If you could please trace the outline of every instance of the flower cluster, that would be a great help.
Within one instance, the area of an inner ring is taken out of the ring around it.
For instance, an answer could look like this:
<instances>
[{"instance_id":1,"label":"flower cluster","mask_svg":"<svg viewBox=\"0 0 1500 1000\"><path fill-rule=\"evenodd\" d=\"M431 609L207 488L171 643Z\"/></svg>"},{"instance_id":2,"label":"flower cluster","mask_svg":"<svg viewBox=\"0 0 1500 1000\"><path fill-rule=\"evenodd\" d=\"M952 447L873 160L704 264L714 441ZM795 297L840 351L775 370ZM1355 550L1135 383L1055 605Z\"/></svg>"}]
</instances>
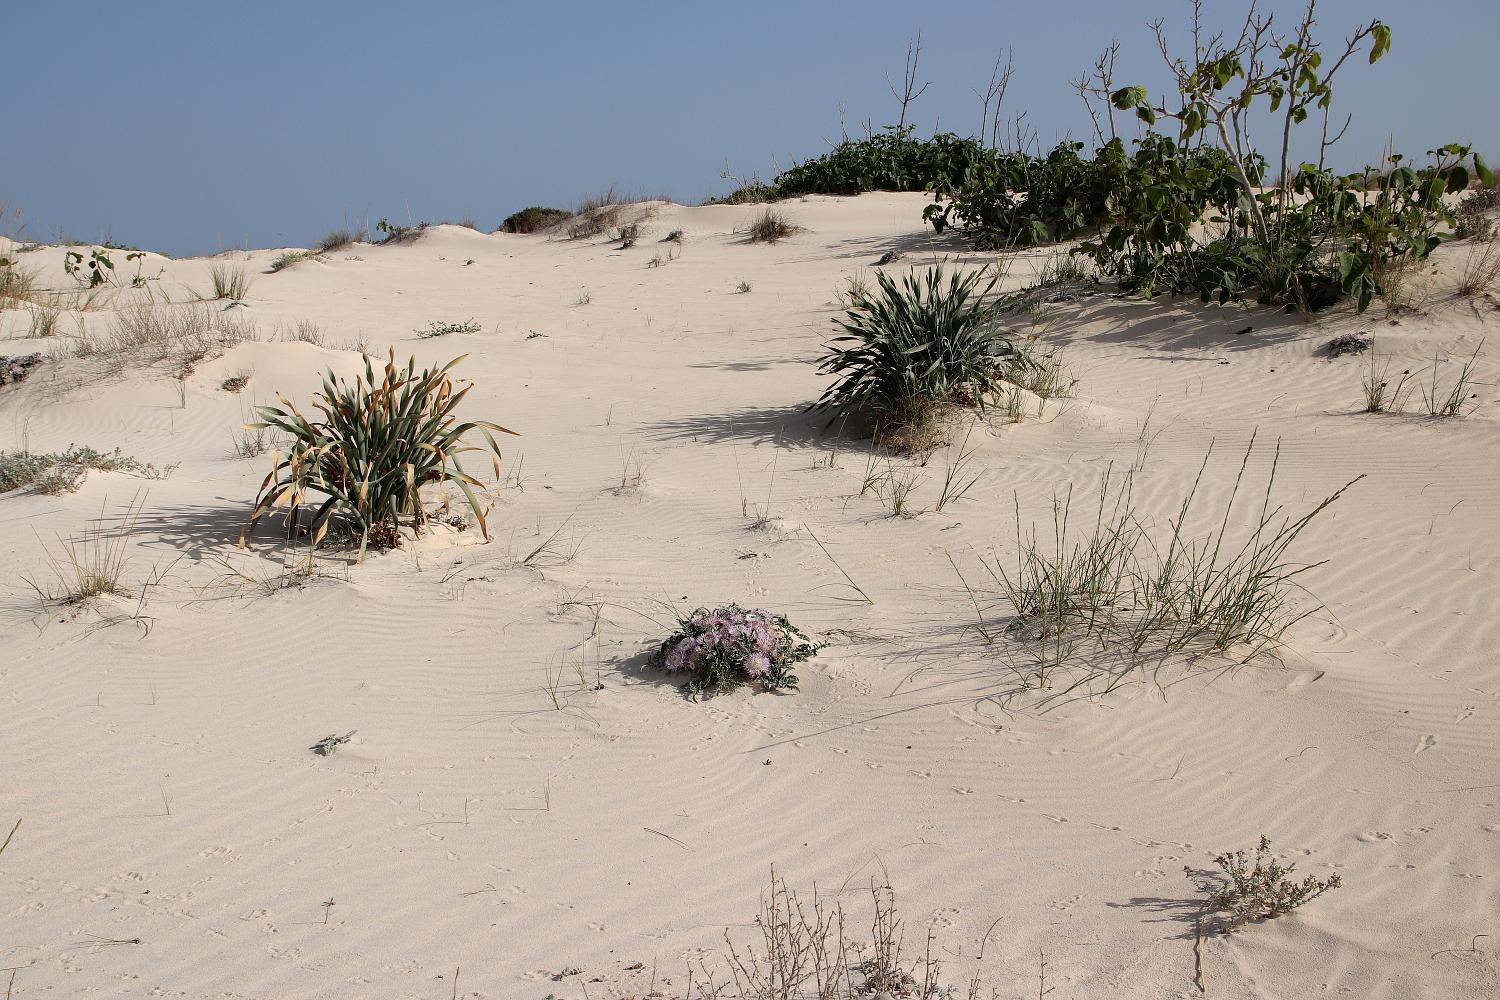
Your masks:
<instances>
[{"instance_id":1,"label":"flower cluster","mask_svg":"<svg viewBox=\"0 0 1500 1000\"><path fill-rule=\"evenodd\" d=\"M43 362L43 357L40 353L20 356L0 356L0 386L21 382L31 370Z\"/></svg>"},{"instance_id":2,"label":"flower cluster","mask_svg":"<svg viewBox=\"0 0 1500 1000\"><path fill-rule=\"evenodd\" d=\"M679 629L663 642L656 656L656 664L669 672L689 675L687 687L693 695L731 689L745 683L758 682L768 690L797 687L797 677L789 671L793 665L814 655L820 647L782 616L758 609L748 609L732 604L711 611L701 607L679 622Z\"/></svg>"}]
</instances>

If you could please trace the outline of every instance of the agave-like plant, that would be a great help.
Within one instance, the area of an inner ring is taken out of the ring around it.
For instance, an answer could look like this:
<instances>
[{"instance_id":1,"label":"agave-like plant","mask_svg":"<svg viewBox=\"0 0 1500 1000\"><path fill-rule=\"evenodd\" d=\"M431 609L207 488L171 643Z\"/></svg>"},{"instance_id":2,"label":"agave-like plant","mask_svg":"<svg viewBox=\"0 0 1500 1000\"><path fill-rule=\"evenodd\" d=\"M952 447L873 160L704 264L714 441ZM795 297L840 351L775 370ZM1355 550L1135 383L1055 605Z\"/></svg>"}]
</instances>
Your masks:
<instances>
[{"instance_id":1,"label":"agave-like plant","mask_svg":"<svg viewBox=\"0 0 1500 1000\"><path fill-rule=\"evenodd\" d=\"M368 354L363 375L348 383L328 370L311 406L322 416L312 421L284 396L279 396L280 407L257 407L261 421L244 425L249 430L279 429L293 439L289 454L274 453L272 470L263 480L246 531L269 512L285 506L291 525L302 508L317 503L310 528L313 545L323 540L335 512L351 517L360 534L359 556L362 560L373 530L394 532L404 516L419 530L426 517L420 490L429 483L456 485L463 493L486 540L489 536L484 512L473 489L484 485L461 468L459 454L477 451L488 455L498 480L500 450L493 433L517 433L490 421L460 421L453 415L473 383L455 382L449 373L466 356L417 372L414 358L398 369L393 350L378 379ZM474 430L482 434L486 445L465 444L464 437Z\"/></svg>"},{"instance_id":2,"label":"agave-like plant","mask_svg":"<svg viewBox=\"0 0 1500 1000\"><path fill-rule=\"evenodd\" d=\"M879 291L852 297L848 310L834 322L844 332L831 340L818 372L838 377L813 405L813 409L864 410L880 421L915 415L934 402L962 402L983 406L1004 379L1004 363L1022 364L1025 357L1010 331L999 323L996 306L984 298L998 282L998 276L984 277L984 272L954 273L945 280L942 267L934 267L920 277L910 273L900 283L878 271Z\"/></svg>"}]
</instances>

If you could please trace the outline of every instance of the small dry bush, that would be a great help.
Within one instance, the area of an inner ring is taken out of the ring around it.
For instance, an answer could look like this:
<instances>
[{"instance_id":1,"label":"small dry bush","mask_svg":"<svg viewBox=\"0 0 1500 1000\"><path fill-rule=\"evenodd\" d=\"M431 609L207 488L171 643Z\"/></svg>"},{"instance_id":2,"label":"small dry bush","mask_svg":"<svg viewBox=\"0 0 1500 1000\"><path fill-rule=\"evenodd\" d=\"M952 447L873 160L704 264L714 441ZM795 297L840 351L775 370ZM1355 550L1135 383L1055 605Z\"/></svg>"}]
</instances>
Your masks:
<instances>
[{"instance_id":1,"label":"small dry bush","mask_svg":"<svg viewBox=\"0 0 1500 1000\"><path fill-rule=\"evenodd\" d=\"M943 984L935 937L929 932L915 957L904 956L905 928L897 908L895 894L889 885L871 882L867 931L856 930L853 918L836 896L814 890L807 901L773 872L750 939L739 942L725 930L725 951L717 967L702 959L689 974L682 1000L867 1000L881 997L932 1000L943 997L980 997L983 986L977 976L963 986Z\"/></svg>"},{"instance_id":2,"label":"small dry bush","mask_svg":"<svg viewBox=\"0 0 1500 1000\"><path fill-rule=\"evenodd\" d=\"M1217 931L1228 933L1246 925L1282 916L1342 884L1340 875L1335 872L1323 881L1309 875L1297 883L1288 878L1295 870L1295 864L1282 865L1270 852L1270 839L1261 835L1252 865L1246 851L1227 852L1214 858L1222 873L1204 873L1185 866L1185 874L1205 897L1203 908Z\"/></svg>"},{"instance_id":3,"label":"small dry bush","mask_svg":"<svg viewBox=\"0 0 1500 1000\"><path fill-rule=\"evenodd\" d=\"M74 356L92 362L92 373L101 376L117 375L126 370L153 367L165 368L173 377L185 377L201 362L240 342L257 339L254 324L247 318L197 303L185 305L143 304L122 309L105 329L81 328Z\"/></svg>"},{"instance_id":4,"label":"small dry bush","mask_svg":"<svg viewBox=\"0 0 1500 1000\"><path fill-rule=\"evenodd\" d=\"M318 252L310 250L292 250L281 253L273 259L268 268L269 273L277 273L303 261L316 258Z\"/></svg>"},{"instance_id":5,"label":"small dry bush","mask_svg":"<svg viewBox=\"0 0 1500 1000\"><path fill-rule=\"evenodd\" d=\"M801 232L801 228L793 223L784 211L768 206L754 217L749 226L750 242L755 243L773 243Z\"/></svg>"}]
</instances>

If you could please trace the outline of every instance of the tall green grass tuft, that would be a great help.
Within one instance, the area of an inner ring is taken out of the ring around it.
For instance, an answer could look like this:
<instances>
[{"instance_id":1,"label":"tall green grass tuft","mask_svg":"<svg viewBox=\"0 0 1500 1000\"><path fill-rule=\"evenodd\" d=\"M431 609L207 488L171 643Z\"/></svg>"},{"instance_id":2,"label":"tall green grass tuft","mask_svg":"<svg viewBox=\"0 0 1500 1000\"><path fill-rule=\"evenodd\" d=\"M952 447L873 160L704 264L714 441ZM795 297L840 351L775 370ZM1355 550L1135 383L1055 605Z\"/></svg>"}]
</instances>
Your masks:
<instances>
[{"instance_id":1,"label":"tall green grass tuft","mask_svg":"<svg viewBox=\"0 0 1500 1000\"><path fill-rule=\"evenodd\" d=\"M984 298L996 285L998 276L984 277L984 272L945 275L942 267L934 267L922 275L907 275L900 283L882 272L877 272L878 289L851 298L848 309L835 322L842 332L831 341L818 373L836 377L812 408L861 412L880 425L900 424L919 418L937 403L984 406L1004 386L1006 367L1023 365L1026 360L1012 332L999 323L996 307Z\"/></svg>"},{"instance_id":2,"label":"tall green grass tuft","mask_svg":"<svg viewBox=\"0 0 1500 1000\"><path fill-rule=\"evenodd\" d=\"M1303 574L1327 562L1303 563L1291 559L1288 552L1306 527L1364 476L1357 477L1297 517L1272 500L1281 447L1276 447L1252 528L1238 533L1230 527L1256 441L1251 436L1225 507L1209 522L1218 524L1199 537L1192 533L1195 504L1212 448L1165 530L1153 530L1136 503L1133 472L1113 482L1107 474L1088 530L1076 533L1072 494L1053 500L1051 540L1040 537L1035 527L1023 528L1018 503L1016 510L1017 553L1011 565L997 558L985 564L1012 616L1008 631L1037 652L1040 686L1048 687L1048 670L1074 662L1076 654L1104 648L1125 653L1127 663L1144 656L1224 654L1247 660L1279 642L1288 629L1316 609L1294 611L1291 600ZM1085 667L1085 680L1103 668Z\"/></svg>"},{"instance_id":3,"label":"tall green grass tuft","mask_svg":"<svg viewBox=\"0 0 1500 1000\"><path fill-rule=\"evenodd\" d=\"M322 419L309 419L283 396L279 407L258 407L259 422L245 425L248 430L274 429L292 438L288 456L275 453L273 468L262 483L246 532L268 513L284 506L292 529L303 506L315 507L310 528L313 545L323 540L335 514L346 517L359 540L360 560L372 539L399 544L399 530L403 517L419 531L427 517L420 491L428 484L459 487L487 540L489 536L483 510L473 489L484 485L461 468L460 454L477 451L489 456L498 479L500 450L493 433L516 433L489 421L458 421L455 412L473 383L456 383L449 373L464 357L418 372L413 358L398 369L393 353L378 376L367 355L363 374L350 383L328 371L312 405ZM475 430L484 437L485 446L466 444L464 438Z\"/></svg>"}]
</instances>

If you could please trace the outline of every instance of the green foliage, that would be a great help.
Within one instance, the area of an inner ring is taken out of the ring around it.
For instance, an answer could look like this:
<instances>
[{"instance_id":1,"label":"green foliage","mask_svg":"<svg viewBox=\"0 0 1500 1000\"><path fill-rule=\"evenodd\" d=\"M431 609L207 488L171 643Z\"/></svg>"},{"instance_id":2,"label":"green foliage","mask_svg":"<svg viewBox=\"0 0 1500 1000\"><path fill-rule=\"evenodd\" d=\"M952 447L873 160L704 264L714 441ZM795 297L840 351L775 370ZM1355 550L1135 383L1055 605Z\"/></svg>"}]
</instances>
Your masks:
<instances>
[{"instance_id":1,"label":"green foliage","mask_svg":"<svg viewBox=\"0 0 1500 1000\"><path fill-rule=\"evenodd\" d=\"M712 203L725 204L759 203L811 194L852 195L872 191L927 191L957 187L969 172L991 168L998 155L977 140L939 132L927 140L914 139L912 126L892 127L856 140L846 138L826 154L794 164L768 184L754 178Z\"/></svg>"},{"instance_id":2,"label":"green foliage","mask_svg":"<svg viewBox=\"0 0 1500 1000\"><path fill-rule=\"evenodd\" d=\"M1245 28L1231 47L1218 35L1194 52L1192 61L1170 58L1178 94L1153 105L1144 86L1119 87L1110 97L1115 108L1134 111L1147 126L1174 120L1180 129L1177 143L1153 134L1141 141L1110 232L1080 248L1127 289L1150 296L1159 289L1224 302L1246 298L1305 311L1323 309L1349 297L1362 312L1403 264L1425 259L1442 240L1439 229L1456 221L1444 198L1465 191L1475 174L1488 185L1494 178L1485 161L1468 147L1454 143L1430 151L1430 165L1416 170L1392 154L1387 170L1340 176L1320 164L1329 144L1328 117L1335 73L1368 42L1371 64L1389 50L1390 28L1375 19L1347 38L1343 55L1325 65L1309 6L1290 42L1284 45L1252 6ZM1280 115L1279 173L1267 185L1268 162L1249 137L1251 114ZM1315 111L1324 115L1320 162L1294 166L1289 158L1292 133ZM1194 226L1201 219L1214 226L1206 233Z\"/></svg>"},{"instance_id":3,"label":"green foliage","mask_svg":"<svg viewBox=\"0 0 1500 1000\"><path fill-rule=\"evenodd\" d=\"M777 176L773 185L776 196L782 198L808 194L854 194L871 191L927 191L956 184L973 169L987 167L995 161L995 154L976 140L939 132L927 140L914 139L912 126L886 129L858 140L846 139L824 155L797 164Z\"/></svg>"},{"instance_id":4,"label":"green foliage","mask_svg":"<svg viewBox=\"0 0 1500 1000\"><path fill-rule=\"evenodd\" d=\"M920 277L909 273L900 284L883 272L877 272L878 290L854 299L836 325L844 332L832 340L818 372L837 379L813 405L813 409L860 410L880 420L898 420L941 402L983 405L1003 383L1002 365L1021 361L1012 332L999 325L995 306L983 299L996 286L998 276L983 280L983 272L955 273L945 279L942 267L934 267Z\"/></svg>"},{"instance_id":5,"label":"green foliage","mask_svg":"<svg viewBox=\"0 0 1500 1000\"><path fill-rule=\"evenodd\" d=\"M511 214L501 224L499 231L516 234L529 234L549 228L572 217L573 213L561 209L538 206L532 206Z\"/></svg>"},{"instance_id":6,"label":"green foliage","mask_svg":"<svg viewBox=\"0 0 1500 1000\"><path fill-rule=\"evenodd\" d=\"M486 538L490 536L475 489L483 484L463 470L458 456L475 450L489 456L498 479L500 451L492 433L516 433L489 421L460 421L453 415L473 384L455 383L449 373L463 358L417 372L414 359L398 369L392 355L378 378L367 355L364 373L350 384L329 371L312 403L322 419L309 419L283 396L280 407L257 407L261 422L245 425L248 430L273 429L289 435L293 442L288 457L276 456L274 467L262 483L247 529L271 511L286 507L291 527L302 507L313 503L313 494L320 494L310 526L314 545L329 531L330 518L337 513L349 518L360 539L360 558L373 537L399 538L400 518L407 518L418 531L427 518L420 491L429 484L459 487ZM484 438L485 446L465 444L464 437L477 430Z\"/></svg>"},{"instance_id":7,"label":"green foliage","mask_svg":"<svg viewBox=\"0 0 1500 1000\"><path fill-rule=\"evenodd\" d=\"M283 252L274 258L268 268L270 272L275 273L290 267L302 261L316 257L316 252L309 250L294 250Z\"/></svg>"},{"instance_id":8,"label":"green foliage","mask_svg":"<svg viewBox=\"0 0 1500 1000\"><path fill-rule=\"evenodd\" d=\"M108 454L85 446L71 446L61 453L0 452L0 494L20 489L47 495L56 495L77 490L90 470L131 473L152 479L162 479L171 473L175 465L162 469L123 454L118 448Z\"/></svg>"}]
</instances>

